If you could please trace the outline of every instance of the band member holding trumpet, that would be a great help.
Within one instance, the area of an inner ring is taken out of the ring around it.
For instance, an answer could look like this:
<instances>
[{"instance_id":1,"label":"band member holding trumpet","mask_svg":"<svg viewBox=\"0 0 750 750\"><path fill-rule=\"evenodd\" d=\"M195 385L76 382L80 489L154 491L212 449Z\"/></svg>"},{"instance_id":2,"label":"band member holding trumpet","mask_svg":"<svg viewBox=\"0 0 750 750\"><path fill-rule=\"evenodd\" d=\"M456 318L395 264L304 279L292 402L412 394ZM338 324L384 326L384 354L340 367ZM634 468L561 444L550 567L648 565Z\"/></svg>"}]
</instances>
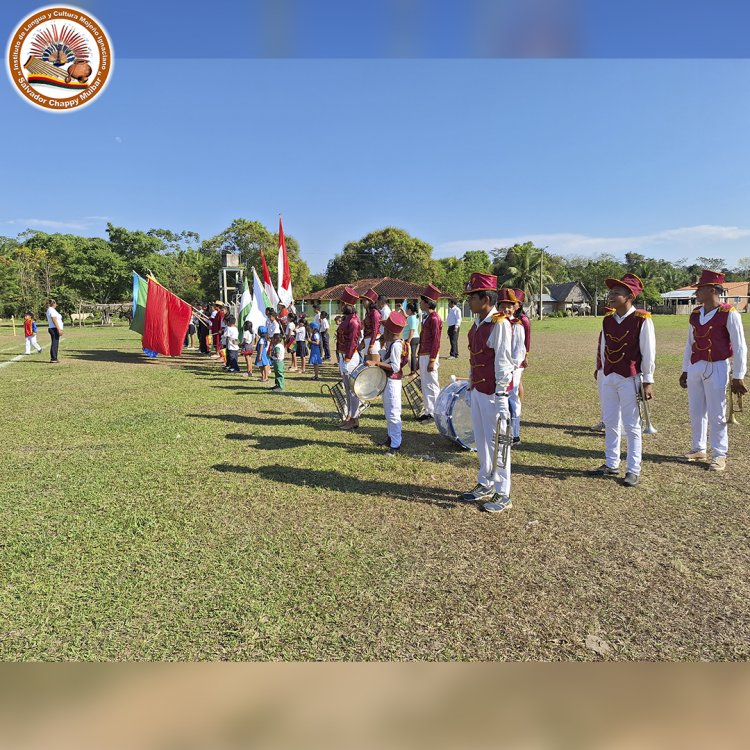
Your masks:
<instances>
[{"instance_id":1,"label":"band member holding trumpet","mask_svg":"<svg viewBox=\"0 0 750 750\"><path fill-rule=\"evenodd\" d=\"M357 350L362 326L354 306L359 298L358 292L351 287L345 287L340 301L342 306L343 318L337 329L336 348L338 362L340 371L347 397L347 415L339 428L348 430L359 427L359 421L357 417L360 405L360 401L349 385L349 374L360 364L360 357Z\"/></svg>"},{"instance_id":2,"label":"band member holding trumpet","mask_svg":"<svg viewBox=\"0 0 750 750\"><path fill-rule=\"evenodd\" d=\"M377 355L380 349L381 311L377 308L378 294L374 289L368 289L365 293L361 295L360 299L366 312L362 322L363 326L363 340L360 350L365 359L369 359L373 355Z\"/></svg>"},{"instance_id":3,"label":"band member holding trumpet","mask_svg":"<svg viewBox=\"0 0 750 750\"><path fill-rule=\"evenodd\" d=\"M633 301L643 292L643 283L636 275L628 273L621 279L607 278L604 283L609 287L608 305L614 309L604 317L602 331L599 336L596 377L599 387L605 431L605 463L589 473L594 475L609 477L619 476L621 423L627 436L627 461L624 485L633 487L638 484L641 471L642 449L642 427L638 399L641 388L645 400L652 399L653 377L655 366L655 334L650 312L634 308Z\"/></svg>"},{"instance_id":4,"label":"band member holding trumpet","mask_svg":"<svg viewBox=\"0 0 750 750\"><path fill-rule=\"evenodd\" d=\"M690 327L683 358L683 369L679 382L682 388L687 388L692 432L692 449L685 457L690 461L706 461L707 433L710 429L712 459L708 469L715 471L725 471L728 448L728 436L726 416L727 398L727 385L730 379L730 358L732 362L731 371L730 398L743 396L747 391L743 381L746 373L747 349L740 315L732 305L720 303L724 274L704 269L697 284L696 297L699 304L690 315Z\"/></svg>"},{"instance_id":5,"label":"band member holding trumpet","mask_svg":"<svg viewBox=\"0 0 750 750\"><path fill-rule=\"evenodd\" d=\"M496 276L473 272L465 289L472 312L477 317L468 334L470 361L469 383L472 423L479 463L478 482L473 489L459 496L461 502L484 502L483 509L489 512L501 512L512 507L510 496L511 478L510 451L507 459L501 466L496 460L495 432L497 428L510 420L508 389L512 381L514 366L511 347L512 329L508 318L496 309L498 297ZM503 299L510 290L502 290Z\"/></svg>"}]
</instances>

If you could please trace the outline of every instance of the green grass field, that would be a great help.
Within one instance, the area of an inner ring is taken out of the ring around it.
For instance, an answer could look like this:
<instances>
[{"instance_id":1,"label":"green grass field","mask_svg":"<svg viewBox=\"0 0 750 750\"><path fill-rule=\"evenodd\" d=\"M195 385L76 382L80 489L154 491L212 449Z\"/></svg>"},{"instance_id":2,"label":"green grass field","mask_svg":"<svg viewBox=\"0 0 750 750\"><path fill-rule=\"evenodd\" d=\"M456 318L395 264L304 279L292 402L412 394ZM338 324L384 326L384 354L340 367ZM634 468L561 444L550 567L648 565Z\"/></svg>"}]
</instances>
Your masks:
<instances>
[{"instance_id":1,"label":"green grass field","mask_svg":"<svg viewBox=\"0 0 750 750\"><path fill-rule=\"evenodd\" d=\"M0 368L3 435L0 501L0 657L6 660L248 660L747 659L750 655L750 563L748 497L750 486L750 412L730 432L729 470L720 476L678 458L691 447L686 394L677 385L688 320L684 316L655 318L658 350L653 419L660 433L645 437L642 484L633 490L584 473L603 461L603 438L586 429L600 419L593 371L598 319L550 320L534 326L524 409L523 449L514 452L514 509L497 517L453 502L454 495L476 483L476 458L439 436L434 426L416 424L405 405L403 455L387 458L376 444L386 436L381 404L373 405L354 434L338 431L331 402L307 376L288 375L286 394L270 394L260 383L225 374L215 363L190 352L181 358L148 360L140 352L139 338L125 328L67 328L58 366L48 365L48 336L39 335L45 351ZM23 339L0 327L0 365L23 351ZM464 328L461 360L441 362L441 383L466 371Z\"/></svg>"}]
</instances>

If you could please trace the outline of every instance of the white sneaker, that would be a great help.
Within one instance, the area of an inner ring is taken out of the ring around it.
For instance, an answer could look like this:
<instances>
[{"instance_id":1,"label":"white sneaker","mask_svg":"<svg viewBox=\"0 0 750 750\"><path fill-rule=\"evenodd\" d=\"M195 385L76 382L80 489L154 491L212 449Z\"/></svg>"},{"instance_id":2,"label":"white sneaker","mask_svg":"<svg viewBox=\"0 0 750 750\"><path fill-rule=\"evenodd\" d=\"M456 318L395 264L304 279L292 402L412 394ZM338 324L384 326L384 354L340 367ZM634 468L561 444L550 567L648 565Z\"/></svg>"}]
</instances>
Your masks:
<instances>
[{"instance_id":1,"label":"white sneaker","mask_svg":"<svg viewBox=\"0 0 750 750\"><path fill-rule=\"evenodd\" d=\"M706 451L695 450L687 453L683 456L688 462L703 461L707 460L707 455Z\"/></svg>"},{"instance_id":2,"label":"white sneaker","mask_svg":"<svg viewBox=\"0 0 750 750\"><path fill-rule=\"evenodd\" d=\"M714 457L709 466L709 470L714 471L724 471L726 468L726 459L723 455Z\"/></svg>"}]
</instances>

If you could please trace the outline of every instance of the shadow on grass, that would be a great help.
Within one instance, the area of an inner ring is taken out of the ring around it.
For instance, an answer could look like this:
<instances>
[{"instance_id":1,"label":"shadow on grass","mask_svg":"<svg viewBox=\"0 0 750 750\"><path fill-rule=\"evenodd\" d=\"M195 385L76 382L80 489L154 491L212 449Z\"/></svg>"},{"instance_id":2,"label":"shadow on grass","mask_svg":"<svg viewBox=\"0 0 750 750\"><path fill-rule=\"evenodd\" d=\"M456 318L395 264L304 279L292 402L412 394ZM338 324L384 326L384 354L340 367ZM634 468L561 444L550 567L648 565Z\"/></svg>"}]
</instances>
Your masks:
<instances>
[{"instance_id":1,"label":"shadow on grass","mask_svg":"<svg viewBox=\"0 0 750 750\"><path fill-rule=\"evenodd\" d=\"M344 492L377 497L385 496L394 499L432 505L444 509L450 509L459 504L455 502L456 492L452 491L423 487L417 485L400 483L396 485L385 481L373 481L360 479L337 471L329 471L305 469L304 474L305 488L322 491ZM238 466L233 464L215 464L211 468L219 472L257 475L267 480L288 484L293 474L291 467L275 464L254 468Z\"/></svg>"},{"instance_id":2,"label":"shadow on grass","mask_svg":"<svg viewBox=\"0 0 750 750\"><path fill-rule=\"evenodd\" d=\"M140 351L126 351L102 349L95 350L71 350L67 352L61 352L60 357L102 363L100 362L108 362L134 364L145 364L152 365L155 363L163 363L164 361L177 362L179 358L164 357L160 355L156 358L150 358Z\"/></svg>"},{"instance_id":3,"label":"shadow on grass","mask_svg":"<svg viewBox=\"0 0 750 750\"><path fill-rule=\"evenodd\" d=\"M320 445L326 448L341 448L347 450L353 450L359 454L385 454L384 449L378 449L373 446L364 446L358 443L354 444L341 441L316 441L300 438L281 436L266 436L249 435L241 433L228 433L225 439L240 441L256 441L249 447L261 450L283 450L309 447L311 445Z\"/></svg>"}]
</instances>

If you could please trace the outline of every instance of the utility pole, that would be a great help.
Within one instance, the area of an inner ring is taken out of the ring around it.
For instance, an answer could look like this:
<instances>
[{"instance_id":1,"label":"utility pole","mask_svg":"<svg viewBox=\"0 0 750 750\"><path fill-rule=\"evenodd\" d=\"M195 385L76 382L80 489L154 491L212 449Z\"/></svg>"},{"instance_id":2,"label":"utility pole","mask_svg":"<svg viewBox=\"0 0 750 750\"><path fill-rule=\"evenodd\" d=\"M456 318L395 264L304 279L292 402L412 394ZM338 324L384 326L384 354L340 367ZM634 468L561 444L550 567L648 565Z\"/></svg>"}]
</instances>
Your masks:
<instances>
[{"instance_id":1,"label":"utility pole","mask_svg":"<svg viewBox=\"0 0 750 750\"><path fill-rule=\"evenodd\" d=\"M546 247L541 249L540 258L540 273L539 280L540 284L539 291L539 320L541 321L543 318L543 303L542 299L543 295L543 271L544 251L549 246L544 246Z\"/></svg>"}]
</instances>

